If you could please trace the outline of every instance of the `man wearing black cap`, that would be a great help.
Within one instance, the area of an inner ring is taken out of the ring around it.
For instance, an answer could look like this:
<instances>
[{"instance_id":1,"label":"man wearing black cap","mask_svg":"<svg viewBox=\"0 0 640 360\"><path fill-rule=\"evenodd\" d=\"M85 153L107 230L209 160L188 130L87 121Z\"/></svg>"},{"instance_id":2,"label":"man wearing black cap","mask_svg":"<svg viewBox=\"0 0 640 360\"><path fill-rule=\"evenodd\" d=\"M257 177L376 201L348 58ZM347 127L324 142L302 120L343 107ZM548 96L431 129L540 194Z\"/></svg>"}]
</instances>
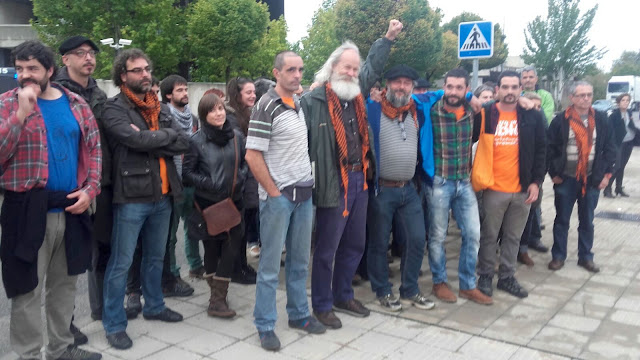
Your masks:
<instances>
[{"instance_id":1,"label":"man wearing black cap","mask_svg":"<svg viewBox=\"0 0 640 360\"><path fill-rule=\"evenodd\" d=\"M372 146L376 155L375 191L369 192L368 222L369 243L367 255L368 271L372 287L382 307L392 311L399 311L402 307L400 300L392 294L392 285L388 279L387 253L389 237L394 218L398 227L398 233L404 240L401 268L400 298L404 302L425 310L433 308L435 304L420 292L417 282L425 248L425 232L422 201L413 181L418 160L418 149L419 127L416 103L412 97L414 82L419 77L414 69L405 65L398 65L391 68L385 75L387 82L386 88L382 93L381 102L371 102L367 104L368 118L373 134Z\"/></svg>"},{"instance_id":2,"label":"man wearing black cap","mask_svg":"<svg viewBox=\"0 0 640 360\"><path fill-rule=\"evenodd\" d=\"M74 36L67 39L60 45L59 50L64 66L60 68L55 81L71 91L80 95L89 105L96 119L99 129L102 147L102 171L101 192L96 199L96 208L92 218L94 227L93 237L93 270L88 271L88 285L91 316L94 320L100 320L102 316L102 287L104 274L110 253L110 240L112 224L111 189L111 157L110 150L104 135L104 126L102 120L102 111L107 98L106 94L98 87L95 80L91 76L96 68L96 54L99 50L94 42L83 36ZM89 340L72 322L70 326L76 345L85 343Z\"/></svg>"},{"instance_id":3,"label":"man wearing black cap","mask_svg":"<svg viewBox=\"0 0 640 360\"><path fill-rule=\"evenodd\" d=\"M345 42L332 53L316 76L316 82L320 85L302 98L301 103L309 129L309 151L315 174L314 202L317 206L316 217L316 244L313 260L311 288L314 314L325 326L335 329L343 325L335 314L333 310L364 318L371 312L355 298L351 283L365 248L365 232L368 197L367 172L374 167L374 156L370 143L372 136L367 121L364 97L381 75L396 36L402 29L402 24L397 20L391 20L386 35L374 42L362 67L358 48L352 42Z\"/></svg>"}]
</instances>

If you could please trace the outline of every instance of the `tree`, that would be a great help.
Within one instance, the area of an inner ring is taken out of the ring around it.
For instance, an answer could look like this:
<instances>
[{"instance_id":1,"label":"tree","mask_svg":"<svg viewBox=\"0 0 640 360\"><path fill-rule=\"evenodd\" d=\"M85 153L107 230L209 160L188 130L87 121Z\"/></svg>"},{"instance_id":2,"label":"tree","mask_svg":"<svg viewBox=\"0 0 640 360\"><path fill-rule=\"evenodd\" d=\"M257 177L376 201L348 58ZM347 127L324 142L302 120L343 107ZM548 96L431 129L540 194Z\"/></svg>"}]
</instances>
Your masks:
<instances>
[{"instance_id":1,"label":"tree","mask_svg":"<svg viewBox=\"0 0 640 360\"><path fill-rule=\"evenodd\" d=\"M65 38L76 35L85 35L97 43L101 38L132 39L132 46L142 49L151 59L154 65L154 75L161 77L175 72L179 63L187 58L184 49L185 41L184 32L179 25L184 12L179 8L174 6L174 0L158 0L151 2L141 2L122 0L96 1L86 0L70 0L66 1L48 0L33 0L35 19L32 23L42 41L56 49ZM108 78L112 65L115 50L104 45L97 57L97 66L93 76L99 78Z\"/></svg>"},{"instance_id":2,"label":"tree","mask_svg":"<svg viewBox=\"0 0 640 360\"><path fill-rule=\"evenodd\" d=\"M269 24L268 30L256 45L257 51L249 55L239 68L245 70L239 70L237 75L246 76L252 78L256 78L261 76L268 77L272 76L273 61L278 52L289 49L290 47L286 40L287 26L282 16L277 20L272 20Z\"/></svg>"},{"instance_id":3,"label":"tree","mask_svg":"<svg viewBox=\"0 0 640 360\"><path fill-rule=\"evenodd\" d=\"M640 76L640 51L636 52L630 51L626 51L621 54L620 58L614 61L611 75L635 75Z\"/></svg>"},{"instance_id":4,"label":"tree","mask_svg":"<svg viewBox=\"0 0 640 360\"><path fill-rule=\"evenodd\" d=\"M426 79L439 79L448 71L459 66L460 62L458 58L458 38L452 31L447 31L442 34L442 51L438 54L440 55L433 67L431 72L426 75Z\"/></svg>"},{"instance_id":5,"label":"tree","mask_svg":"<svg viewBox=\"0 0 640 360\"><path fill-rule=\"evenodd\" d=\"M341 42L338 38L336 32L337 25L336 20L336 13L333 7L335 0L325 0L322 6L314 15L308 36L302 38L298 45L298 51L303 59L305 70L303 76L303 81L306 85L312 83L316 72L320 69L331 53L339 46Z\"/></svg>"},{"instance_id":6,"label":"tree","mask_svg":"<svg viewBox=\"0 0 640 360\"><path fill-rule=\"evenodd\" d=\"M194 63L193 78L199 81L228 81L232 73L242 73L247 71L246 59L259 51L260 42L266 34L269 23L269 15L267 6L254 0L199 0L190 7L189 16L187 22L187 32Z\"/></svg>"},{"instance_id":7,"label":"tree","mask_svg":"<svg viewBox=\"0 0 640 360\"><path fill-rule=\"evenodd\" d=\"M349 39L358 46L362 55L366 56L372 43L377 39L384 35L390 20L394 18L399 19L403 22L404 28L393 48L389 59L388 66L401 63L407 64L415 69L423 76L436 73L434 69L438 66L437 61L441 58L442 42L442 31L439 26L441 15L439 11L431 9L425 0L398 0L394 1L382 0L338 0L335 5L337 27L336 32L337 38L341 41Z\"/></svg>"},{"instance_id":8,"label":"tree","mask_svg":"<svg viewBox=\"0 0 640 360\"><path fill-rule=\"evenodd\" d=\"M608 82L610 78L610 74L605 73L594 64L592 64L586 68L584 74L582 78L591 84L592 84L594 93L593 99L606 99L606 94Z\"/></svg>"},{"instance_id":9,"label":"tree","mask_svg":"<svg viewBox=\"0 0 640 360\"><path fill-rule=\"evenodd\" d=\"M580 0L548 0L548 15L546 19L539 16L529 23L524 31L526 44L522 56L525 62L536 66L540 77L545 77L551 84L550 88L556 100L560 100L560 95L564 91L565 80L571 76L581 76L589 66L602 58L606 51L589 45L590 41L587 35L592 26L598 6L596 5L581 15L578 7Z\"/></svg>"},{"instance_id":10,"label":"tree","mask_svg":"<svg viewBox=\"0 0 640 360\"><path fill-rule=\"evenodd\" d=\"M504 63L508 55L508 46L504 41L506 37L503 33L499 24L494 24L494 32L493 36L494 40L493 49L493 56L490 58L479 59L479 69L490 69ZM443 25L443 31L451 31L456 37L456 57L457 55L457 45L459 24L463 22L478 21L485 21L479 15L468 12L464 12L453 18L447 23ZM472 71L473 60L463 60L460 65L468 71Z\"/></svg>"}]
</instances>

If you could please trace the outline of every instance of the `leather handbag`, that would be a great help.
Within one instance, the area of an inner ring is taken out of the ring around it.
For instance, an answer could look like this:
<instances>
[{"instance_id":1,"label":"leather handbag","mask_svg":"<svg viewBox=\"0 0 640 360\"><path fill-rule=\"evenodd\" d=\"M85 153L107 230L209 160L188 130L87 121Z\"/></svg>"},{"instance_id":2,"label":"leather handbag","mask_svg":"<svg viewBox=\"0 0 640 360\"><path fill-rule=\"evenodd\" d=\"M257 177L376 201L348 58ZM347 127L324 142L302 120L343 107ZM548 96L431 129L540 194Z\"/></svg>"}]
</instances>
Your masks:
<instances>
[{"instance_id":1,"label":"leather handbag","mask_svg":"<svg viewBox=\"0 0 640 360\"><path fill-rule=\"evenodd\" d=\"M235 190L235 186L237 179L239 160L237 137L234 135L235 163L233 181L229 197L202 210L195 200L194 202L196 207L202 215L207 227L207 233L212 236L227 232L227 233L241 222L241 215L234 203L232 198Z\"/></svg>"},{"instance_id":2,"label":"leather handbag","mask_svg":"<svg viewBox=\"0 0 640 360\"><path fill-rule=\"evenodd\" d=\"M481 112L481 126L477 149L472 167L471 176L471 181L473 189L476 192L484 190L494 185L493 159L494 139L494 134L489 134L485 132L485 108Z\"/></svg>"}]
</instances>

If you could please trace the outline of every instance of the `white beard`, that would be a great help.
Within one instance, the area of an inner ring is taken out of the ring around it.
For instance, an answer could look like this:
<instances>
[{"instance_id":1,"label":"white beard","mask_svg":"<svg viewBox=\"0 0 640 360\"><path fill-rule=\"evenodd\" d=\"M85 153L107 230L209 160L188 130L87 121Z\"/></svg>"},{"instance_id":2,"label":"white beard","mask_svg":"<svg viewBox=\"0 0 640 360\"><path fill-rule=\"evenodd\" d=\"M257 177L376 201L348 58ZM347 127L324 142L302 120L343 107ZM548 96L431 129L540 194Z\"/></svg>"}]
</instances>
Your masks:
<instances>
[{"instance_id":1,"label":"white beard","mask_svg":"<svg viewBox=\"0 0 640 360\"><path fill-rule=\"evenodd\" d=\"M357 78L352 78L347 76L343 76L332 74L330 81L331 87L340 100L351 101L361 93L359 82Z\"/></svg>"}]
</instances>

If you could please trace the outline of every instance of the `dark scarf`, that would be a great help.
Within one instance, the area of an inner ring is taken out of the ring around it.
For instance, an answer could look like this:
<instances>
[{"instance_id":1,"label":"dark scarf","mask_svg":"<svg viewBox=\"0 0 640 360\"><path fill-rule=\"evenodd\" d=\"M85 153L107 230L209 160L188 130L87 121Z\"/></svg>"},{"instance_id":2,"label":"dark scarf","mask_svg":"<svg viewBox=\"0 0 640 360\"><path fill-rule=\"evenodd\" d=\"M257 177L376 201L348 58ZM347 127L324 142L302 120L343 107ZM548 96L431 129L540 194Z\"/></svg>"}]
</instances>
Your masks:
<instances>
[{"instance_id":1,"label":"dark scarf","mask_svg":"<svg viewBox=\"0 0 640 360\"><path fill-rule=\"evenodd\" d=\"M202 129L208 140L213 142L219 146L225 146L234 136L233 127L229 121L225 121L222 127L220 128L214 126L205 121L202 124Z\"/></svg>"},{"instance_id":2,"label":"dark scarf","mask_svg":"<svg viewBox=\"0 0 640 360\"><path fill-rule=\"evenodd\" d=\"M347 206L348 183L347 158L348 153L345 129L342 119L342 108L339 98L332 89L330 83L326 83L326 95L329 113L335 131L339 154L339 164L342 183L344 190L344 196L345 208L343 212L343 217L348 216L349 212ZM368 161L366 155L369 149L368 124L367 125L366 111L362 94L359 94L353 101L355 107L359 130L362 141L362 152L363 172L366 177L368 166ZM367 190L367 184L365 180L363 189Z\"/></svg>"},{"instance_id":3,"label":"dark scarf","mask_svg":"<svg viewBox=\"0 0 640 360\"><path fill-rule=\"evenodd\" d=\"M578 160L576 168L576 177L578 181L582 182L582 197L586 194L587 173L588 161L593 144L593 134L595 126L595 111L591 108L589 109L588 118L588 126L585 126L580 116L573 106L570 106L565 112L565 116L568 120L569 124L575 135L577 148L578 148Z\"/></svg>"}]
</instances>

